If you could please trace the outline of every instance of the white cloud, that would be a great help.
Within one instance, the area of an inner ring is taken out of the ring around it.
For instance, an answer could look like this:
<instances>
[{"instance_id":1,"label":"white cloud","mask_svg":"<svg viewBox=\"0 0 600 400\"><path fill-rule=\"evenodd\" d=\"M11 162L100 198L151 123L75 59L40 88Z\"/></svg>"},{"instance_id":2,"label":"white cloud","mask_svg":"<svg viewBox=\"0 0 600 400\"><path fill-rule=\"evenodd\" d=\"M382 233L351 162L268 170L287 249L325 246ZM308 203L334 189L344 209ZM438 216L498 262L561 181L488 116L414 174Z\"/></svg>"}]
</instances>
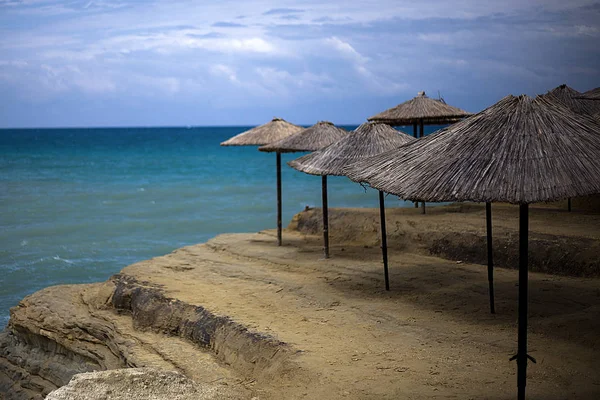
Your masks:
<instances>
[{"instance_id":1,"label":"white cloud","mask_svg":"<svg viewBox=\"0 0 600 400\"><path fill-rule=\"evenodd\" d=\"M417 38L422 41L431 43L447 45L453 44L454 41L448 33L422 33L417 35Z\"/></svg>"},{"instance_id":2,"label":"white cloud","mask_svg":"<svg viewBox=\"0 0 600 400\"><path fill-rule=\"evenodd\" d=\"M174 77L163 77L165 78L160 78L156 79L156 81L160 87L162 87L163 90L169 94L175 94L179 92L180 90L180 80Z\"/></svg>"},{"instance_id":3,"label":"white cloud","mask_svg":"<svg viewBox=\"0 0 600 400\"><path fill-rule=\"evenodd\" d=\"M255 71L261 78L261 82L270 88L284 86L290 90L305 89L303 90L319 92L324 90L323 84L326 86L335 82L328 74L315 74L308 71L303 71L294 75L288 71L272 67L260 67L255 69Z\"/></svg>"},{"instance_id":4,"label":"white cloud","mask_svg":"<svg viewBox=\"0 0 600 400\"><path fill-rule=\"evenodd\" d=\"M585 25L577 25L576 27L575 25L575 30L578 35L589 36L599 36L600 31L598 27L596 27Z\"/></svg>"},{"instance_id":5,"label":"white cloud","mask_svg":"<svg viewBox=\"0 0 600 400\"><path fill-rule=\"evenodd\" d=\"M254 53L266 55L275 54L285 54L271 43L261 37L239 38L200 38L189 35L190 30L184 29L148 35L120 35L99 42L91 46L86 53L95 54L102 52L118 52L124 54L136 51L152 51L162 54L171 54L178 51L201 49L219 53L229 54L233 53L250 54Z\"/></svg>"},{"instance_id":6,"label":"white cloud","mask_svg":"<svg viewBox=\"0 0 600 400\"><path fill-rule=\"evenodd\" d=\"M48 65L43 64L40 66L41 72L38 76L39 80L43 87L52 92L64 92L68 90L69 86L63 76L62 72Z\"/></svg>"},{"instance_id":7,"label":"white cloud","mask_svg":"<svg viewBox=\"0 0 600 400\"><path fill-rule=\"evenodd\" d=\"M271 53L275 51L275 47L273 45L261 38L252 38L248 39L228 39L224 40L216 39L216 46L213 47L213 49L227 49L235 51L243 51L261 53ZM206 46L209 48L212 46Z\"/></svg>"},{"instance_id":8,"label":"white cloud","mask_svg":"<svg viewBox=\"0 0 600 400\"><path fill-rule=\"evenodd\" d=\"M594 21L594 9L578 10L579 6L592 4L594 0L530 0L508 0L500 2L426 0L419 2L400 0L371 0L364 2L301 0L280 0L276 8L301 10L290 20L281 19L285 14L262 15L275 7L271 0L200 2L193 0L130 2L103 0L27 0L20 2L0 0L0 22L4 27L0 40L0 78L18 88L26 87L31 95L46 91L50 96L85 93L98 98L107 95L119 105L120 98L131 96L140 102L164 98L174 102L191 101L227 107L255 107L307 104L330 97L337 100L414 94L425 85L448 92L473 78L483 82L491 76L499 76L504 80L541 86L555 77L579 79L581 87L597 86L600 75L594 67L600 51L593 48L594 38L600 36L600 24ZM239 16L244 25L231 29L213 25L220 21L238 21ZM474 92L486 92L482 96L498 96L486 89L469 87ZM570 69L574 56L584 74ZM22 90L10 90L0 100L8 100ZM505 90L504 85L497 85L496 92Z\"/></svg>"},{"instance_id":9,"label":"white cloud","mask_svg":"<svg viewBox=\"0 0 600 400\"><path fill-rule=\"evenodd\" d=\"M544 32L548 33L553 36L560 37L595 37L600 36L600 31L599 27L592 26L586 25L564 26L558 25L552 25L544 27Z\"/></svg>"},{"instance_id":10,"label":"white cloud","mask_svg":"<svg viewBox=\"0 0 600 400\"><path fill-rule=\"evenodd\" d=\"M127 3L119 2L108 1L98 0L92 0L94 1L89 1L82 7L85 9L117 9L122 8L127 6Z\"/></svg>"},{"instance_id":11,"label":"white cloud","mask_svg":"<svg viewBox=\"0 0 600 400\"><path fill-rule=\"evenodd\" d=\"M45 59L59 59L59 60L72 62L73 61L90 61L102 53L98 51L90 50L92 49L75 51L73 50L67 50L54 49L41 52L40 51L40 55Z\"/></svg>"},{"instance_id":12,"label":"white cloud","mask_svg":"<svg viewBox=\"0 0 600 400\"><path fill-rule=\"evenodd\" d=\"M15 31L0 37L0 49L9 50L24 50L26 51L46 48L50 49L55 48L63 48L81 44L81 42L70 35L63 35L43 33L37 33L34 31L20 32L16 30Z\"/></svg>"},{"instance_id":13,"label":"white cloud","mask_svg":"<svg viewBox=\"0 0 600 400\"><path fill-rule=\"evenodd\" d=\"M234 69L226 65L220 64L214 64L216 65L212 65L209 69L210 73L216 76L225 76L228 80L232 82L237 83L239 82Z\"/></svg>"},{"instance_id":14,"label":"white cloud","mask_svg":"<svg viewBox=\"0 0 600 400\"><path fill-rule=\"evenodd\" d=\"M73 77L72 81L73 84L84 92L89 94L104 93L112 92L116 91L116 84L110 78L101 76L90 76L81 75Z\"/></svg>"},{"instance_id":15,"label":"white cloud","mask_svg":"<svg viewBox=\"0 0 600 400\"><path fill-rule=\"evenodd\" d=\"M455 67L465 67L469 65L469 62L463 59L443 58L444 59L439 59L436 61L442 64L449 65Z\"/></svg>"},{"instance_id":16,"label":"white cloud","mask_svg":"<svg viewBox=\"0 0 600 400\"><path fill-rule=\"evenodd\" d=\"M19 68L23 68L28 66L29 65L26 61L20 60L0 60L0 66L10 66Z\"/></svg>"},{"instance_id":17,"label":"white cloud","mask_svg":"<svg viewBox=\"0 0 600 400\"><path fill-rule=\"evenodd\" d=\"M348 94L359 91L381 95L385 95L394 94L407 87L405 84L396 82L385 77L385 75L373 73L371 69L374 65L369 57L364 56L354 48L351 44L336 37L330 37L325 40L326 46L334 48L338 54L348 64L346 70L353 73L359 81L352 84L351 86L346 83L345 86Z\"/></svg>"},{"instance_id":18,"label":"white cloud","mask_svg":"<svg viewBox=\"0 0 600 400\"><path fill-rule=\"evenodd\" d=\"M78 67L73 65L57 66L52 66L47 64L43 64L39 66L41 73L37 76L44 87L54 92L64 92L74 90L89 94L94 94L114 92L117 88L115 82L106 74L101 72L83 71Z\"/></svg>"},{"instance_id":19,"label":"white cloud","mask_svg":"<svg viewBox=\"0 0 600 400\"><path fill-rule=\"evenodd\" d=\"M330 46L337 50L341 54L345 57L359 63L363 63L367 61L367 58L363 56L357 51L355 50L353 46L346 42L336 37L331 37L324 40Z\"/></svg>"},{"instance_id":20,"label":"white cloud","mask_svg":"<svg viewBox=\"0 0 600 400\"><path fill-rule=\"evenodd\" d=\"M483 76L493 76L497 79L509 79L512 77L516 77L533 81L535 80L539 81L544 78L527 66L515 64L507 61L491 60L479 60L473 63L476 68L477 72Z\"/></svg>"},{"instance_id":21,"label":"white cloud","mask_svg":"<svg viewBox=\"0 0 600 400\"><path fill-rule=\"evenodd\" d=\"M144 93L143 97L161 95L173 96L181 94L184 88L182 84L182 79L174 76L159 76L136 73L130 73L125 75L121 75L116 78L120 85L119 90L124 93ZM193 82L189 81L189 86L193 85ZM188 85L186 82L186 88Z\"/></svg>"}]
</instances>

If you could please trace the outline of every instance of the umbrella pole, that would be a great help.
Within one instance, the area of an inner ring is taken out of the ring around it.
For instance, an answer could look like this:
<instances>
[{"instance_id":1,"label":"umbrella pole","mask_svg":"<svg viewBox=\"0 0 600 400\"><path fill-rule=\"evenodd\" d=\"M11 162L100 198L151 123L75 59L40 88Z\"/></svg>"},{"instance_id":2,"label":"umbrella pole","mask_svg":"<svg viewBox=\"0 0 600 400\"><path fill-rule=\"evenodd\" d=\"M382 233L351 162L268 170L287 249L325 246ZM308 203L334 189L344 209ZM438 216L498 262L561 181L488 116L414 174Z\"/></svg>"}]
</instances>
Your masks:
<instances>
[{"instance_id":1,"label":"umbrella pole","mask_svg":"<svg viewBox=\"0 0 600 400\"><path fill-rule=\"evenodd\" d=\"M327 175L322 175L322 208L323 226L324 248L324 257L329 259L329 246L328 223L328 210L327 187Z\"/></svg>"},{"instance_id":2,"label":"umbrella pole","mask_svg":"<svg viewBox=\"0 0 600 400\"><path fill-rule=\"evenodd\" d=\"M491 203L486 202L486 219L487 241L488 272L489 291L490 303L490 313L495 314L494 294L493 273L493 260L492 237L492 222L491 207Z\"/></svg>"},{"instance_id":3,"label":"umbrella pole","mask_svg":"<svg viewBox=\"0 0 600 400\"><path fill-rule=\"evenodd\" d=\"M517 359L518 400L525 400L526 377L527 363L528 359L535 363L535 359L527 354L527 334L528 312L528 204L520 204L519 231L519 287L518 310L519 314L518 319L518 353L510 359Z\"/></svg>"},{"instance_id":4,"label":"umbrella pole","mask_svg":"<svg viewBox=\"0 0 600 400\"><path fill-rule=\"evenodd\" d=\"M421 138L424 137L424 122L422 118L420 121L420 133L419 137Z\"/></svg>"},{"instance_id":5,"label":"umbrella pole","mask_svg":"<svg viewBox=\"0 0 600 400\"><path fill-rule=\"evenodd\" d=\"M420 121L420 133L419 137L421 138L424 137L424 122L422 118ZM425 214L426 212L426 206L425 202L421 202L421 214Z\"/></svg>"},{"instance_id":6,"label":"umbrella pole","mask_svg":"<svg viewBox=\"0 0 600 400\"><path fill-rule=\"evenodd\" d=\"M282 216L281 181L281 153L277 151L276 155L277 171L277 238L278 246L282 246Z\"/></svg>"},{"instance_id":7,"label":"umbrella pole","mask_svg":"<svg viewBox=\"0 0 600 400\"><path fill-rule=\"evenodd\" d=\"M413 125L413 134L414 138L418 138L418 127L417 122L414 122ZM418 208L419 204L418 202L414 202L415 209L416 208Z\"/></svg>"},{"instance_id":8,"label":"umbrella pole","mask_svg":"<svg viewBox=\"0 0 600 400\"><path fill-rule=\"evenodd\" d=\"M380 217L381 223L381 245L384 268L385 289L389 292L389 282L388 265L387 242L386 224L385 217L384 192L380 191L379 192Z\"/></svg>"}]
</instances>

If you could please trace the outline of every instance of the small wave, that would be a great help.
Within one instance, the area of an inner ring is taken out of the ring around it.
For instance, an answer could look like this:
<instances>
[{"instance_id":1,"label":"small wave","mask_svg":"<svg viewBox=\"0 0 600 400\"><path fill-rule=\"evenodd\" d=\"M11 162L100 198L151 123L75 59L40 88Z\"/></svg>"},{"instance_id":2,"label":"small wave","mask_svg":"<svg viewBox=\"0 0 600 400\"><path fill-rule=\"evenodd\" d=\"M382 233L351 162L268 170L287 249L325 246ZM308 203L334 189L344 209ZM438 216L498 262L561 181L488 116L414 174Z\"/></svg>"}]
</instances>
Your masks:
<instances>
[{"instance_id":1,"label":"small wave","mask_svg":"<svg viewBox=\"0 0 600 400\"><path fill-rule=\"evenodd\" d=\"M58 261L62 261L68 264L73 264L74 262L72 260L64 259L57 255L51 258L53 258L53 259Z\"/></svg>"},{"instance_id":2,"label":"small wave","mask_svg":"<svg viewBox=\"0 0 600 400\"><path fill-rule=\"evenodd\" d=\"M137 191L140 192L145 192L145 188L141 187L142 188L138 188Z\"/></svg>"},{"instance_id":3,"label":"small wave","mask_svg":"<svg viewBox=\"0 0 600 400\"><path fill-rule=\"evenodd\" d=\"M29 241L25 239L26 240L22 240L20 244L23 247L28 245Z\"/></svg>"}]
</instances>

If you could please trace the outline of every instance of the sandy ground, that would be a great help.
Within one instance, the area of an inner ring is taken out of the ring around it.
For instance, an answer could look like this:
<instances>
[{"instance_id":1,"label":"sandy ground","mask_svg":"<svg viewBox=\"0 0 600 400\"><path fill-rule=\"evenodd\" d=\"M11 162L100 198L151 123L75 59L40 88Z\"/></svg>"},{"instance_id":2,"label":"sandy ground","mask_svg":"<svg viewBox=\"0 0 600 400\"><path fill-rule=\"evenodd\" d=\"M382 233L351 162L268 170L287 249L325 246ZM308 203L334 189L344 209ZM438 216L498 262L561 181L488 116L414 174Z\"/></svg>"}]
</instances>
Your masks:
<instances>
[{"instance_id":1,"label":"sandy ground","mask_svg":"<svg viewBox=\"0 0 600 400\"><path fill-rule=\"evenodd\" d=\"M323 260L320 236L289 230L284 233L284 246L277 247L274 232L221 235L207 243L180 249L171 254L135 264L124 269L122 273L161 287L166 296L203 307L219 315L225 315L255 331L271 335L298 350L294 368L267 380L256 380L252 394L260 399L499 399L516 398L516 364L508 360L516 351L517 325L517 270L496 268L496 315L489 314L486 266L429 256L407 231L427 226L423 231L461 231L484 232L483 208L476 207L461 210L430 210L426 216L419 215L419 210L388 210L388 224L391 228L390 275L392 286L390 292L384 291L380 250L376 245L378 227L372 225L378 210L362 211L361 218L347 210L332 215L332 258ZM537 359L537 364L528 364L528 399L600 399L600 279L530 273L530 316L529 353ZM600 216L565 212L553 209L532 210L531 231L546 235L555 233L597 241L600 237ZM495 210L495 227L499 234L517 229L515 207L500 207ZM362 233L355 232L356 225L370 228ZM298 219L290 227L298 228Z\"/></svg>"}]
</instances>

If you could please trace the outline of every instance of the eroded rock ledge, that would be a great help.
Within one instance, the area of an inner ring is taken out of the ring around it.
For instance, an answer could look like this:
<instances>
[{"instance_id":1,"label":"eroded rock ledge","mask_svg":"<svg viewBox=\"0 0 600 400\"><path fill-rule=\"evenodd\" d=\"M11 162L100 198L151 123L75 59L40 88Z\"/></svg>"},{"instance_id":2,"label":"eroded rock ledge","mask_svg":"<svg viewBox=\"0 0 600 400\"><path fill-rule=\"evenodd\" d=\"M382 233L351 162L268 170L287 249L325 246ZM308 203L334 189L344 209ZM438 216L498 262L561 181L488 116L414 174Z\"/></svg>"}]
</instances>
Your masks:
<instances>
[{"instance_id":1,"label":"eroded rock ledge","mask_svg":"<svg viewBox=\"0 0 600 400\"><path fill-rule=\"evenodd\" d=\"M244 387L244 381L266 379L285 368L287 359L295 352L291 347L267 335L252 332L227 317L216 315L200 306L196 306L163 296L160 288L124 275L115 275L106 283L50 287L25 298L19 305L11 310L11 318L7 329L0 334L0 392L8 399L43 399L49 392L67 384L74 374L130 367L159 367L163 369L181 371L200 379L217 380L222 392L237 393L236 398L246 398L250 391ZM241 370L243 374L236 375L235 370Z\"/></svg>"},{"instance_id":2,"label":"eroded rock ledge","mask_svg":"<svg viewBox=\"0 0 600 400\"><path fill-rule=\"evenodd\" d=\"M107 300L106 285L102 284L66 286L47 288L23 299L18 306L12 309L9 325L2 335L0 347L0 391L7 394L8 399L40 399L50 391L67 383L74 374L95 370L117 368L127 366L126 359L117 351L118 347L111 338L114 334L111 325L103 321L96 321L90 317L85 300L92 292L97 296L93 301L100 301L95 306L102 306L102 302ZM104 300L99 299L104 294Z\"/></svg>"},{"instance_id":3,"label":"eroded rock ledge","mask_svg":"<svg viewBox=\"0 0 600 400\"><path fill-rule=\"evenodd\" d=\"M194 306L175 299L165 297L157 287L147 286L147 282L139 283L134 277L123 275L115 275L111 280L116 284L112 299L114 310L131 315L136 330L150 330L164 335L181 337L203 348L208 348L222 362L238 370L244 371L255 379L269 379L273 373L279 373L286 361L295 351L288 345L268 335L251 331L227 317L215 315L201 306Z\"/></svg>"},{"instance_id":4,"label":"eroded rock ledge","mask_svg":"<svg viewBox=\"0 0 600 400\"><path fill-rule=\"evenodd\" d=\"M428 207L426 215L421 215L419 209L401 208L391 208L386 211L388 247L393 251L407 251L433 255L452 260L487 265L487 254L484 205L471 203L458 203L440 207ZM594 225L600 223L597 204L593 213L577 211L568 214L565 207L536 206L530 207L529 256L529 271L571 276L600 277L600 232ZM358 209L331 209L329 213L330 225L330 241L333 246L337 244L355 243L379 247L379 210L362 208ZM504 204L493 204L492 208L494 264L499 267L516 268L519 259L518 206ZM322 231L321 209L315 207L296 214L289 227L305 234L320 235ZM578 198L576 204L580 210L586 208L585 198Z\"/></svg>"}]
</instances>

